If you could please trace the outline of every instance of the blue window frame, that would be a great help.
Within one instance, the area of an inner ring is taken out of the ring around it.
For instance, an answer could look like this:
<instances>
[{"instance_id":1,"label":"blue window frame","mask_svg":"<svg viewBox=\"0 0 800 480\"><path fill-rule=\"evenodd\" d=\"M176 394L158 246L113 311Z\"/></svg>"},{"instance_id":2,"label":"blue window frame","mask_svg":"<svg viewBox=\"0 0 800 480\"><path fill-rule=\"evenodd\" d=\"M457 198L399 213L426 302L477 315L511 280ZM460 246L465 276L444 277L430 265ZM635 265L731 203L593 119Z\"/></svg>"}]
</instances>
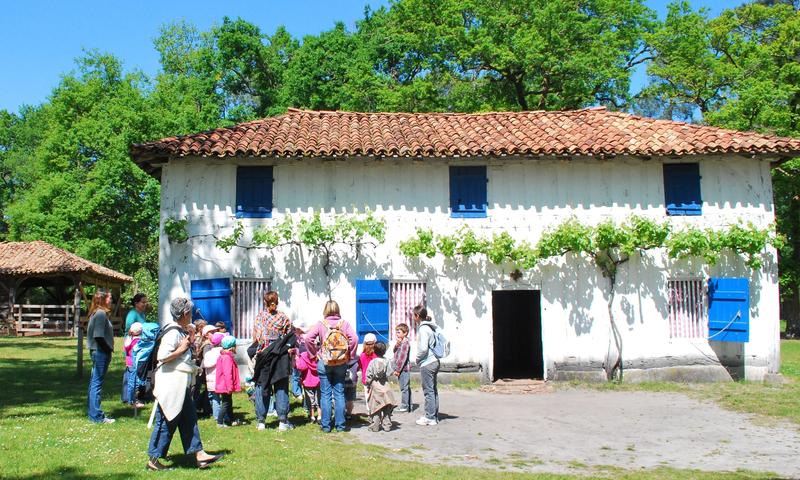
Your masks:
<instances>
[{"instance_id":1,"label":"blue window frame","mask_svg":"<svg viewBox=\"0 0 800 480\"><path fill-rule=\"evenodd\" d=\"M264 166L248 167L238 166L236 176L236 218L271 218L272 212L273 170L273 166Z\"/></svg>"},{"instance_id":2,"label":"blue window frame","mask_svg":"<svg viewBox=\"0 0 800 480\"><path fill-rule=\"evenodd\" d=\"M451 166L449 170L450 186L450 197L451 217L468 218L487 218L487 175L486 166Z\"/></svg>"},{"instance_id":3,"label":"blue window frame","mask_svg":"<svg viewBox=\"0 0 800 480\"><path fill-rule=\"evenodd\" d=\"M681 164L663 164L663 171L666 210L668 215L683 216L696 216L702 214L702 202L700 184L699 163L683 163Z\"/></svg>"},{"instance_id":4,"label":"blue window frame","mask_svg":"<svg viewBox=\"0 0 800 480\"><path fill-rule=\"evenodd\" d=\"M363 342L364 336L368 333L374 333L378 340L388 344L389 340L390 309L389 302L389 280L356 280L356 326L359 342Z\"/></svg>"}]
</instances>

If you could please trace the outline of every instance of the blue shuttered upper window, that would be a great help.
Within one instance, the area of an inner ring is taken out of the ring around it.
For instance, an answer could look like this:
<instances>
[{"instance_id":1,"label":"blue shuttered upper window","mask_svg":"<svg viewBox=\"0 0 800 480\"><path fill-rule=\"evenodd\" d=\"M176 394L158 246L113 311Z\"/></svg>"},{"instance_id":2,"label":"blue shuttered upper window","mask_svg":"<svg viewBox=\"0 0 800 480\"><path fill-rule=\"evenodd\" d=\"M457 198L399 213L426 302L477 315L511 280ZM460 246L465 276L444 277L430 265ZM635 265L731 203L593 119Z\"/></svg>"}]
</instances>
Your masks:
<instances>
[{"instance_id":1,"label":"blue shuttered upper window","mask_svg":"<svg viewBox=\"0 0 800 480\"><path fill-rule=\"evenodd\" d=\"M240 166L237 170L236 179L236 218L270 218L272 213L273 166L244 167Z\"/></svg>"},{"instance_id":2,"label":"blue shuttered upper window","mask_svg":"<svg viewBox=\"0 0 800 480\"><path fill-rule=\"evenodd\" d=\"M452 217L471 218L487 217L487 174L485 166L451 166L449 171L450 183L450 204Z\"/></svg>"},{"instance_id":3,"label":"blue shuttered upper window","mask_svg":"<svg viewBox=\"0 0 800 480\"><path fill-rule=\"evenodd\" d=\"M699 164L695 163L687 164L663 164L663 171L665 198L666 209L668 215L702 215L702 202L700 186Z\"/></svg>"}]
</instances>

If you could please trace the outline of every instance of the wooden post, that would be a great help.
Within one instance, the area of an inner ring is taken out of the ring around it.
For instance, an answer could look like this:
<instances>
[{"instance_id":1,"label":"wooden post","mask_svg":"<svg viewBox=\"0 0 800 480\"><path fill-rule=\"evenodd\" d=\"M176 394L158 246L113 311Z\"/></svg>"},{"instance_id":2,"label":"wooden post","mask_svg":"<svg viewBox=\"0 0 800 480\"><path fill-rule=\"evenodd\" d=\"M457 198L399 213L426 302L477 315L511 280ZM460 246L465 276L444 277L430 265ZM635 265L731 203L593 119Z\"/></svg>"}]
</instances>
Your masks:
<instances>
[{"instance_id":1,"label":"wooden post","mask_svg":"<svg viewBox=\"0 0 800 480\"><path fill-rule=\"evenodd\" d=\"M80 324L80 302L81 296L79 284L76 280L76 285L74 297L74 326L77 338L77 377L82 379L83 368L82 370L83 356L83 330Z\"/></svg>"},{"instance_id":2,"label":"wooden post","mask_svg":"<svg viewBox=\"0 0 800 480\"><path fill-rule=\"evenodd\" d=\"M40 309L40 334L43 335L44 333L45 311L45 306L41 304Z\"/></svg>"}]
</instances>

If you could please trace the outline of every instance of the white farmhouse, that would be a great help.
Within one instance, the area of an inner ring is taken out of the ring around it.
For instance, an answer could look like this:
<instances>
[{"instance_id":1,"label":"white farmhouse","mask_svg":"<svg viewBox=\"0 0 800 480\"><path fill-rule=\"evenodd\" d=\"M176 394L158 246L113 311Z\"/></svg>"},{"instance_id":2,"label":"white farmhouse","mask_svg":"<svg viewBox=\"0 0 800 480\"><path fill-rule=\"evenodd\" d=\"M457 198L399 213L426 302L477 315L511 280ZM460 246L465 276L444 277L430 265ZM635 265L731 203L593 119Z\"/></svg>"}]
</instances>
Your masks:
<instances>
[{"instance_id":1,"label":"white farmhouse","mask_svg":"<svg viewBox=\"0 0 800 480\"><path fill-rule=\"evenodd\" d=\"M622 221L633 214L679 225L722 227L745 220L766 229L774 222L770 165L800 153L799 140L645 118L593 108L578 111L465 114L356 113L289 110L286 114L221 129L132 146L133 160L161 181L160 298L162 313L175 295L191 295L206 318L228 322L238 337L247 339L264 290L278 290L284 308L294 318L317 322L327 297L325 276L316 257L300 248L220 250L214 243L241 222L246 239L255 228L321 212L324 218L367 208L387 223L386 242L355 257L343 250L331 270L331 294L362 335L371 330L392 341L396 323L410 323L410 309L423 302L451 342L451 355L444 360L444 371L478 372L484 380L512 377L549 379L606 378L605 368L615 355L605 296L605 280L590 261L571 255L519 275L485 260L408 259L399 252L397 243L414 235L416 226L451 233L466 225L482 235L504 232L534 245L543 231L572 217L591 225L609 218ZM671 261L662 250L652 251L623 265L613 308L619 323L626 380L665 379L685 380L761 379L779 371L778 275L775 250L766 248L764 266L755 272L731 256L713 267L691 260ZM719 300L736 312L725 327L709 330L709 303ZM188 220L189 241L171 244L163 229L167 220Z\"/></svg>"}]
</instances>

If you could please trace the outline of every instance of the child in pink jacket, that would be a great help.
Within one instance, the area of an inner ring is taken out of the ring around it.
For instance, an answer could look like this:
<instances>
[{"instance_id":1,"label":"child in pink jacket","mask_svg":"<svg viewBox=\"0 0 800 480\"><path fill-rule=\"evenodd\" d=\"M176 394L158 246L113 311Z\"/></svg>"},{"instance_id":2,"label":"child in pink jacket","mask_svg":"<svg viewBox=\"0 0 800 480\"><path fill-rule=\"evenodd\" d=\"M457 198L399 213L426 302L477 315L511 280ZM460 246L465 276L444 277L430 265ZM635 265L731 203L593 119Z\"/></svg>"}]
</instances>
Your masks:
<instances>
[{"instance_id":1,"label":"child in pink jacket","mask_svg":"<svg viewBox=\"0 0 800 480\"><path fill-rule=\"evenodd\" d=\"M218 427L227 427L240 424L232 421L232 393L240 391L241 389L238 367L235 360L236 338L230 335L223 338L221 342L222 351L220 352L215 371L215 392L220 395L220 407L217 422Z\"/></svg>"},{"instance_id":2,"label":"child in pink jacket","mask_svg":"<svg viewBox=\"0 0 800 480\"><path fill-rule=\"evenodd\" d=\"M317 423L321 415L320 408L320 381L317 370L318 360L316 356L312 357L308 351L304 351L296 358L296 369L300 372L303 389L304 406L310 419L313 423Z\"/></svg>"}]
</instances>

